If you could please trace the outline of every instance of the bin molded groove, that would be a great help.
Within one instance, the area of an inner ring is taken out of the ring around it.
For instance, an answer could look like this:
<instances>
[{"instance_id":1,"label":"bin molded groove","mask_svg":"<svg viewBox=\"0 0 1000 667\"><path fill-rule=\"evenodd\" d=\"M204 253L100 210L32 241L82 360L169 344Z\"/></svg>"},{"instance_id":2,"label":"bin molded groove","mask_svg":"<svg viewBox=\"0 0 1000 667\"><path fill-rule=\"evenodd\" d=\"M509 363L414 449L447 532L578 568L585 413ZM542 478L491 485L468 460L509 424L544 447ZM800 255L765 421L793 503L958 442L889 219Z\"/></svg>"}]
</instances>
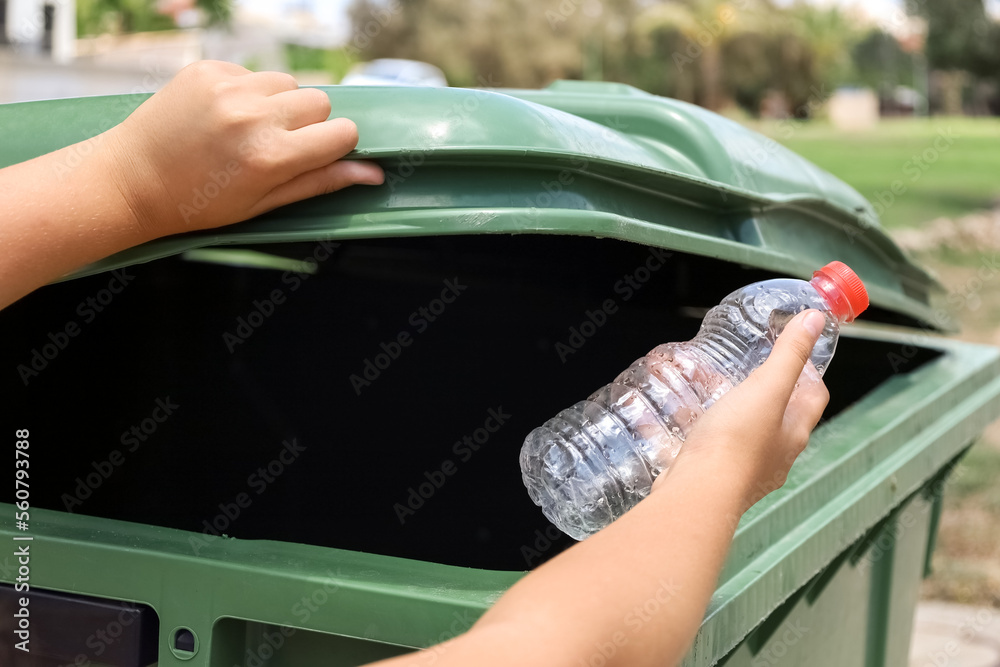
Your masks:
<instances>
[{"instance_id":1,"label":"bin molded groove","mask_svg":"<svg viewBox=\"0 0 1000 667\"><path fill-rule=\"evenodd\" d=\"M888 623L894 587L893 571L896 528L899 515L906 503L901 503L878 526L872 533L873 538L867 546L878 544L882 551L872 566L872 582L869 589L867 630L865 640L865 667L886 667L887 636L889 631ZM882 536L887 538L883 547Z\"/></svg>"},{"instance_id":2,"label":"bin molded groove","mask_svg":"<svg viewBox=\"0 0 1000 667\"><path fill-rule=\"evenodd\" d=\"M850 561L853 550L853 548L849 548L840 554L815 577L808 585L804 587L806 592L806 599L809 604L813 604L819 599L826 587L833 579L837 575L844 563Z\"/></svg>"},{"instance_id":3,"label":"bin molded groove","mask_svg":"<svg viewBox=\"0 0 1000 667\"><path fill-rule=\"evenodd\" d=\"M933 553L935 548L940 519L943 507L944 486L958 464L971 448L971 446L963 451L944 468L924 490L924 497L932 503L928 537L924 562L923 575L926 579L933 573Z\"/></svg>"},{"instance_id":4,"label":"bin molded groove","mask_svg":"<svg viewBox=\"0 0 1000 667\"><path fill-rule=\"evenodd\" d=\"M749 634L745 640L752 653L758 654L763 647L780 627L792 612L794 608L803 597L809 589L808 585L802 587L790 596L780 605L756 628Z\"/></svg>"}]
</instances>

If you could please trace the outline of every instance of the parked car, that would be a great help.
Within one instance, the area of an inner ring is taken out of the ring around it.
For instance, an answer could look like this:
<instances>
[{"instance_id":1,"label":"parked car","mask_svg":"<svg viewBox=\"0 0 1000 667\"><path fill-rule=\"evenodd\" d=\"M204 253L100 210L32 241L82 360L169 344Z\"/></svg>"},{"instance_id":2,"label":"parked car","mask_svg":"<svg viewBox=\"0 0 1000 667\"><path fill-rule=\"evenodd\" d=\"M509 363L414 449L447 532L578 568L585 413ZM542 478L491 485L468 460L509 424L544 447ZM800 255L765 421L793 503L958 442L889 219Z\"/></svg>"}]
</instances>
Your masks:
<instances>
[{"instance_id":1,"label":"parked car","mask_svg":"<svg viewBox=\"0 0 1000 667\"><path fill-rule=\"evenodd\" d=\"M449 86L444 73L436 66L420 61L401 59L377 59L373 61L355 65L345 76L341 82L342 85L363 86L420 86L443 87Z\"/></svg>"}]
</instances>

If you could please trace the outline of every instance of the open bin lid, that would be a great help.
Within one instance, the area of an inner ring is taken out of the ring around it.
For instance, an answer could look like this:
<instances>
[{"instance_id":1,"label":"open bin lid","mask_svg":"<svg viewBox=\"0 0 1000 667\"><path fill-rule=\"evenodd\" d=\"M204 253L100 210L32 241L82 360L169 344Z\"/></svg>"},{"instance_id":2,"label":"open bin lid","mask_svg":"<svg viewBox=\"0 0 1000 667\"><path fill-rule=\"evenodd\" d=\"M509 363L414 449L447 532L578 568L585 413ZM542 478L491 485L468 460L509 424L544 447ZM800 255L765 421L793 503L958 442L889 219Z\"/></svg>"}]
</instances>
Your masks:
<instances>
[{"instance_id":1,"label":"open bin lid","mask_svg":"<svg viewBox=\"0 0 1000 667\"><path fill-rule=\"evenodd\" d=\"M544 90L482 90L449 88L325 87L336 115L352 118L359 127L360 142L352 157L378 160L387 170L385 185L358 187L290 205L238 225L163 238L123 252L80 270L72 278L148 261L207 246L376 237L498 233L572 234L614 238L712 257L804 279L833 258L848 263L865 282L872 306L866 318L944 331L955 327L944 313L931 307L931 294L942 288L927 272L912 262L881 228L872 205L848 185L775 142L711 112L683 102L650 95L624 84L557 81ZM0 167L23 161L92 136L126 118L148 95L122 95L0 105L0 123L6 139L0 149Z\"/></svg>"}]
</instances>

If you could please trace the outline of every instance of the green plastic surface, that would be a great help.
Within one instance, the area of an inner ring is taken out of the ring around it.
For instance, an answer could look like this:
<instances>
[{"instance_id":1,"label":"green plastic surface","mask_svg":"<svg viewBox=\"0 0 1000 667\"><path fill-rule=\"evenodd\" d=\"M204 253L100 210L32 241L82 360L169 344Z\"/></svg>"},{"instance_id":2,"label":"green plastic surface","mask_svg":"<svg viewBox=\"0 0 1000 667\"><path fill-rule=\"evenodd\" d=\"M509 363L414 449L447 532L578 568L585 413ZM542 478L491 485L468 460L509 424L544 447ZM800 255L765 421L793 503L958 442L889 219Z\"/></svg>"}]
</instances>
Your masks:
<instances>
[{"instance_id":1,"label":"green plastic surface","mask_svg":"<svg viewBox=\"0 0 1000 667\"><path fill-rule=\"evenodd\" d=\"M797 277L809 277L815 268L837 258L854 268L867 285L873 305L939 330L951 328L949 318L929 305L938 283L904 255L882 230L869 203L847 185L774 142L721 117L685 103L649 95L620 84L557 82L544 91L327 87L335 113L356 120L361 139L354 157L378 160L388 171L387 183L379 187L359 187L302 202L231 227L161 239L102 261L80 273L92 273L212 245L391 236L499 233L553 233L609 237L723 259ZM92 136L124 119L146 96L130 95L0 105L5 140L0 149L0 166L22 161Z\"/></svg>"}]
</instances>

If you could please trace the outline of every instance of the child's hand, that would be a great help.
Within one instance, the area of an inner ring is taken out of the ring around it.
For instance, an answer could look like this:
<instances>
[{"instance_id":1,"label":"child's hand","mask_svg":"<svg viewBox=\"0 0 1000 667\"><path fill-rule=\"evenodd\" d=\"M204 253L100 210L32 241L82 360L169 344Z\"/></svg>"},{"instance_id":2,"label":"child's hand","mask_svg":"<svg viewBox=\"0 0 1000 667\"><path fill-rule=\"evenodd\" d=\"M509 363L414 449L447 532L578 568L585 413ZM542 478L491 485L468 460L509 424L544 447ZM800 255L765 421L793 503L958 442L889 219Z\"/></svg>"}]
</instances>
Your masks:
<instances>
[{"instance_id":1,"label":"child's hand","mask_svg":"<svg viewBox=\"0 0 1000 667\"><path fill-rule=\"evenodd\" d=\"M140 228L152 238L184 231L213 227L244 220L290 202L334 191L353 184L381 184L384 178L381 168L369 162L339 160L356 146L359 137L354 122L341 118L327 121L332 109L327 95L317 89L300 89L291 75L273 72L252 73L239 65L205 60L184 68L168 85L138 108L125 122L108 132L108 167Z\"/></svg>"},{"instance_id":2,"label":"child's hand","mask_svg":"<svg viewBox=\"0 0 1000 667\"><path fill-rule=\"evenodd\" d=\"M792 463L808 442L810 433L818 422L829 399L829 393L815 369L808 361L813 347L826 320L819 311L811 310L800 314L790 321L777 341L767 361L746 380L713 405L696 423L675 464L683 465L686 458L705 456L713 457L720 472L726 471L725 479L735 479L746 488L746 507L783 485Z\"/></svg>"}]
</instances>

